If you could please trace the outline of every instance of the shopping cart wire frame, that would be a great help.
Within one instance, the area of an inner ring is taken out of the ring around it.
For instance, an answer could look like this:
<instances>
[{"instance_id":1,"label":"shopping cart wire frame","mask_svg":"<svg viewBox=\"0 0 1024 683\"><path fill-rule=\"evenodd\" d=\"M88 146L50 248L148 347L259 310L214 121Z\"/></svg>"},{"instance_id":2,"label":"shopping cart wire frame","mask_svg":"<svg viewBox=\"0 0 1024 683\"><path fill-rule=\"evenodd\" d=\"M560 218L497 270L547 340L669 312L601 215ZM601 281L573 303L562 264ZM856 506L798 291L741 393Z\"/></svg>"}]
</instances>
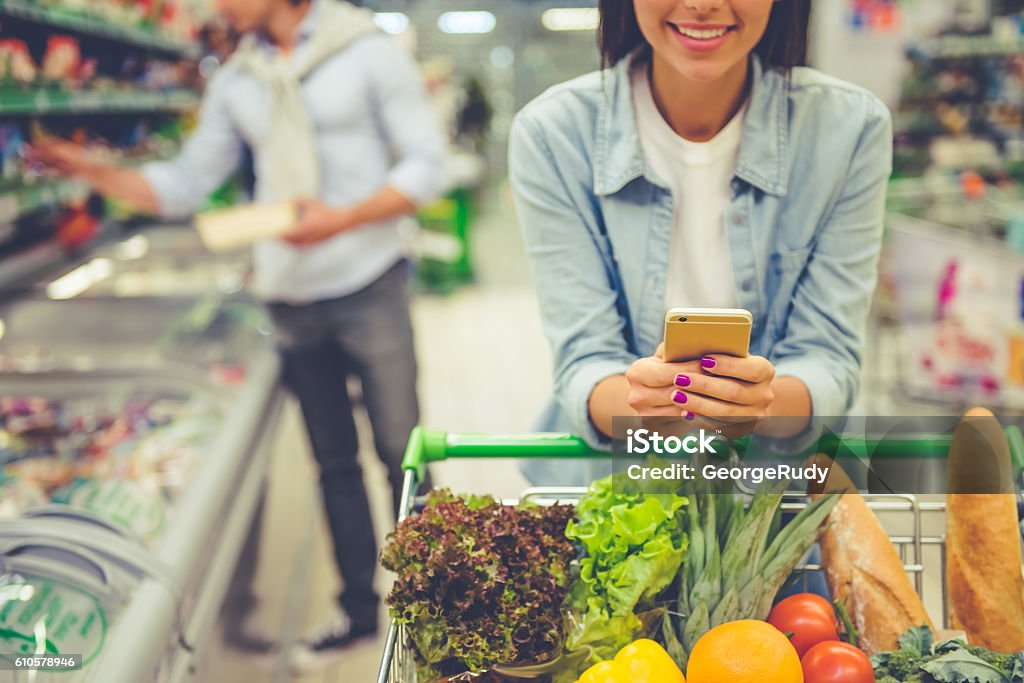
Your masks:
<instances>
[{"instance_id":1,"label":"shopping cart wire frame","mask_svg":"<svg viewBox=\"0 0 1024 683\"><path fill-rule=\"evenodd\" d=\"M612 452L593 448L579 437L560 433L508 434L457 434L416 427L411 434L402 466L405 474L398 521L402 521L413 511L416 491L424 478L428 464L453 459L596 458L607 459L612 457ZM907 572L912 575L917 592L922 595L924 588L923 550L925 546L944 546L944 538L923 536L921 513L944 512L945 503L919 501L916 496L907 494L864 495L875 511L911 513L913 522L912 534L891 537L899 552ZM900 439L843 438L831 434L820 439L814 450L835 453L840 446L856 455L870 455L874 457L946 457L953 436L945 435ZM403 628L392 619L389 627L377 683L410 683L415 680L415 665L407 648L400 645ZM586 489L534 488L524 492L522 499L570 500L579 498ZM1024 463L1024 436L1017 427L1006 429L1015 466ZM784 509L797 510L804 505L795 497L784 502ZM749 447L749 439L740 439L731 445L742 454ZM945 618L948 604L944 580L942 586L942 606ZM819 570L817 565L806 565L800 569L805 572Z\"/></svg>"},{"instance_id":2,"label":"shopping cart wire frame","mask_svg":"<svg viewBox=\"0 0 1024 683\"><path fill-rule=\"evenodd\" d=\"M592 448L581 438L563 433L501 434L457 434L416 427L411 434L402 466L405 473L405 484L401 503L400 520L411 511L417 484L424 480L427 464L452 459L533 459L612 458L613 452ZM953 439L953 434L879 438L842 436L826 431L806 453L819 452L834 454L841 451L863 459L872 458L947 458ZM1024 435L1016 425L1004 428L1017 481L1024 470ZM741 455L747 451L751 442L748 437L732 441L732 447Z\"/></svg>"}]
</instances>

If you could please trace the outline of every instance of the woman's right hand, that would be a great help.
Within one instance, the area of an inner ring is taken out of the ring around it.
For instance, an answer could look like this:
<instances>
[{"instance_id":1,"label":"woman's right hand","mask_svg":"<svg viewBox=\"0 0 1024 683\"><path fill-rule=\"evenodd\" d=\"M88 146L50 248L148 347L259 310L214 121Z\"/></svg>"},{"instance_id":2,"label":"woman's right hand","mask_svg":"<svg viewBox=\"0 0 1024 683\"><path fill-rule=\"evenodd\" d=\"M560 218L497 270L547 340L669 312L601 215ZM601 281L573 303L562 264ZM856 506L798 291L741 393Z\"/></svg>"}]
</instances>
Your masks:
<instances>
[{"instance_id":1,"label":"woman's right hand","mask_svg":"<svg viewBox=\"0 0 1024 683\"><path fill-rule=\"evenodd\" d=\"M639 359L630 366L625 375L629 386L627 400L630 406L641 417L683 417L689 413L686 409L672 400L676 387L676 378L681 374L693 375L702 373L699 360L679 363L668 363L663 360L663 344L657 348L654 356Z\"/></svg>"}]
</instances>

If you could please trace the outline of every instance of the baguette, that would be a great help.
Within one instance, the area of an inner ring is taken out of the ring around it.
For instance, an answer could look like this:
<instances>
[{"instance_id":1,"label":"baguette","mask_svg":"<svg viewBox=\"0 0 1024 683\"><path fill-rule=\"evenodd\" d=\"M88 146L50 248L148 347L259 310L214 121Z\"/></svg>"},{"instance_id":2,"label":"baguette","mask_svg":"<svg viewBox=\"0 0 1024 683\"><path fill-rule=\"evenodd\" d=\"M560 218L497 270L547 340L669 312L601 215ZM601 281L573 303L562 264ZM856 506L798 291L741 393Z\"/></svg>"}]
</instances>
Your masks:
<instances>
[{"instance_id":1,"label":"baguette","mask_svg":"<svg viewBox=\"0 0 1024 683\"><path fill-rule=\"evenodd\" d=\"M901 559L877 517L840 467L823 455L818 455L818 465L831 467L828 480L824 488L825 494L840 493L843 497L830 514L826 528L820 540L823 567L833 599L847 609L859 638L859 646L870 654L898 649L898 639L909 629L924 625L935 631L921 599L910 582ZM824 493L811 494L816 498Z\"/></svg>"},{"instance_id":2,"label":"baguette","mask_svg":"<svg viewBox=\"0 0 1024 683\"><path fill-rule=\"evenodd\" d=\"M990 411L972 408L955 432L949 455L949 486L946 534L947 582L951 608L951 625L965 632L969 642L997 652L1010 653L1024 650L1024 580L1020 539L1009 449L1004 432Z\"/></svg>"}]
</instances>

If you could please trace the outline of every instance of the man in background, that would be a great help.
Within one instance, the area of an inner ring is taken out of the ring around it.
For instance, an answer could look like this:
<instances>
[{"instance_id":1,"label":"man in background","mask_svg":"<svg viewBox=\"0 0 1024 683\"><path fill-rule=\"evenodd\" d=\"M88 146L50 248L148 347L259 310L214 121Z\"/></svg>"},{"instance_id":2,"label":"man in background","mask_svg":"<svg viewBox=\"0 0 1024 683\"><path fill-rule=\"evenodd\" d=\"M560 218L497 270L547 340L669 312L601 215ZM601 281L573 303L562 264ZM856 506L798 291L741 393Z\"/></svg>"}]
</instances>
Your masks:
<instances>
[{"instance_id":1,"label":"man in background","mask_svg":"<svg viewBox=\"0 0 1024 683\"><path fill-rule=\"evenodd\" d=\"M334 616L297 654L302 661L320 662L358 638L377 633L379 598L373 587L377 550L366 492L357 458L358 444L346 379L358 376L379 457L386 464L396 507L402 488L401 461L409 433L418 421L416 370L409 310L408 269L398 220L443 191L445 141L411 60L374 26L371 13L337 0L216 0L221 15L243 38L235 55L210 80L196 130L176 159L131 170L105 164L68 142L49 140L36 147L37 156L62 172L85 180L98 191L147 213L174 217L190 214L237 169L244 147L252 149L258 202L297 201L300 220L282 239L259 242L254 250L255 290L267 302L278 332L286 381L299 399L321 475L322 492L337 562L345 587Z\"/></svg>"}]
</instances>

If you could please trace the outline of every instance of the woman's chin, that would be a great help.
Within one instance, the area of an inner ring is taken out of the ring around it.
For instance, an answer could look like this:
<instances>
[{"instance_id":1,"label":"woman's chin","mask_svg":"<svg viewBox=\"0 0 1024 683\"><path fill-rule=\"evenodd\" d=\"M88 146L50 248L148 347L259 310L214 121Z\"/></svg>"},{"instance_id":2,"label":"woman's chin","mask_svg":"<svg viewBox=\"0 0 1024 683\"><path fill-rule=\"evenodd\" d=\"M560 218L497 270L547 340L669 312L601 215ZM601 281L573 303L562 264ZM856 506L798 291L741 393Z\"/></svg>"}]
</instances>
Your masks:
<instances>
[{"instance_id":1,"label":"woman's chin","mask_svg":"<svg viewBox=\"0 0 1024 683\"><path fill-rule=\"evenodd\" d=\"M687 60L685 62L673 64L673 68L686 80L691 82L710 83L721 80L730 70L728 65L723 63L718 60L701 60L699 61Z\"/></svg>"}]
</instances>

